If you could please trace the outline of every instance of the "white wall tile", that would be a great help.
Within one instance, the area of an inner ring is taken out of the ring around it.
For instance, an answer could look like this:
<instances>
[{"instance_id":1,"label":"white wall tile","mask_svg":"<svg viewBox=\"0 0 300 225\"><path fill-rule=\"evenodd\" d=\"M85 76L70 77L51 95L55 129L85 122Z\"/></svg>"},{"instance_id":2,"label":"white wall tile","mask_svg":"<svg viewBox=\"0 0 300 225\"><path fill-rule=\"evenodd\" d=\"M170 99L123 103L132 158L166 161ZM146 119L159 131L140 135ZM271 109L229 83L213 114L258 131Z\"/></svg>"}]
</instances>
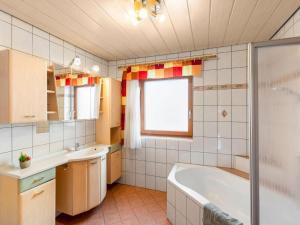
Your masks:
<instances>
[{"instance_id":1,"label":"white wall tile","mask_svg":"<svg viewBox=\"0 0 300 225\"><path fill-rule=\"evenodd\" d=\"M193 225L199 225L200 223L200 206L197 204L192 200L188 198L187 201L187 220Z\"/></svg>"},{"instance_id":2,"label":"white wall tile","mask_svg":"<svg viewBox=\"0 0 300 225\"><path fill-rule=\"evenodd\" d=\"M242 84L247 83L247 68L245 67L241 68L233 68L232 71L232 83L235 84Z\"/></svg>"},{"instance_id":3,"label":"white wall tile","mask_svg":"<svg viewBox=\"0 0 300 225\"><path fill-rule=\"evenodd\" d=\"M231 154L231 139L222 138L218 138L218 153L227 154Z\"/></svg>"},{"instance_id":4,"label":"white wall tile","mask_svg":"<svg viewBox=\"0 0 300 225\"><path fill-rule=\"evenodd\" d=\"M207 71L203 71L204 83L204 85L216 85L217 83L217 70L209 70Z\"/></svg>"},{"instance_id":5,"label":"white wall tile","mask_svg":"<svg viewBox=\"0 0 300 225\"><path fill-rule=\"evenodd\" d=\"M176 149L177 151L178 147L178 141L175 139L167 139L167 149Z\"/></svg>"},{"instance_id":6,"label":"white wall tile","mask_svg":"<svg viewBox=\"0 0 300 225\"><path fill-rule=\"evenodd\" d=\"M194 106L193 109L193 121L203 121L203 113L204 107L202 106Z\"/></svg>"},{"instance_id":7,"label":"white wall tile","mask_svg":"<svg viewBox=\"0 0 300 225\"><path fill-rule=\"evenodd\" d=\"M204 137L204 152L215 153L217 153L217 138L212 138Z\"/></svg>"},{"instance_id":8,"label":"white wall tile","mask_svg":"<svg viewBox=\"0 0 300 225\"><path fill-rule=\"evenodd\" d=\"M247 151L247 141L244 139L232 139L232 154L235 155L246 155Z\"/></svg>"},{"instance_id":9,"label":"white wall tile","mask_svg":"<svg viewBox=\"0 0 300 225\"><path fill-rule=\"evenodd\" d=\"M5 153L1 153L0 156L0 165L10 165L12 162L12 154L11 152L7 152Z\"/></svg>"},{"instance_id":10,"label":"white wall tile","mask_svg":"<svg viewBox=\"0 0 300 225\"><path fill-rule=\"evenodd\" d=\"M51 124L50 129L50 141L51 143L55 142L62 141L64 137L64 132L63 128L64 128L62 121L61 123L55 123Z\"/></svg>"},{"instance_id":11,"label":"white wall tile","mask_svg":"<svg viewBox=\"0 0 300 225\"><path fill-rule=\"evenodd\" d=\"M175 195L175 201L176 205L175 203L176 210L178 210L185 218L186 216L186 211L187 207L186 202L187 200L186 195L177 189L176 188Z\"/></svg>"},{"instance_id":12,"label":"white wall tile","mask_svg":"<svg viewBox=\"0 0 300 225\"><path fill-rule=\"evenodd\" d=\"M21 126L19 127L13 127L12 129L12 133L13 143L12 141L13 146L13 150L18 150L22 149L31 148L32 146L32 126Z\"/></svg>"},{"instance_id":13,"label":"white wall tile","mask_svg":"<svg viewBox=\"0 0 300 225\"><path fill-rule=\"evenodd\" d=\"M173 206L169 203L167 203L167 216L171 223L174 224L175 224L176 220L175 222L175 207ZM167 192L168 194L168 191Z\"/></svg>"},{"instance_id":14,"label":"white wall tile","mask_svg":"<svg viewBox=\"0 0 300 225\"><path fill-rule=\"evenodd\" d=\"M232 92L232 105L246 105L247 103L247 90L241 89L233 89Z\"/></svg>"},{"instance_id":15,"label":"white wall tile","mask_svg":"<svg viewBox=\"0 0 300 225\"><path fill-rule=\"evenodd\" d=\"M143 161L136 160L136 173L143 174L147 173L146 172L146 163L147 162Z\"/></svg>"},{"instance_id":16,"label":"white wall tile","mask_svg":"<svg viewBox=\"0 0 300 225\"><path fill-rule=\"evenodd\" d=\"M156 163L155 166L155 176L158 177L165 177L168 175L166 174L167 170L166 164L162 163Z\"/></svg>"},{"instance_id":17,"label":"white wall tile","mask_svg":"<svg viewBox=\"0 0 300 225\"><path fill-rule=\"evenodd\" d=\"M184 163L190 163L191 153L190 151L179 151L178 156L179 157L178 160L179 162Z\"/></svg>"},{"instance_id":18,"label":"white wall tile","mask_svg":"<svg viewBox=\"0 0 300 225\"><path fill-rule=\"evenodd\" d=\"M231 68L231 52L227 52L223 53L219 53L218 56L218 69Z\"/></svg>"},{"instance_id":19,"label":"white wall tile","mask_svg":"<svg viewBox=\"0 0 300 225\"><path fill-rule=\"evenodd\" d=\"M11 45L11 24L10 24L6 22L0 21L0 45L2 46L9 47L10 49Z\"/></svg>"},{"instance_id":20,"label":"white wall tile","mask_svg":"<svg viewBox=\"0 0 300 225\"><path fill-rule=\"evenodd\" d=\"M174 163L178 162L178 151L176 150L168 150L167 153L167 162L170 163Z\"/></svg>"},{"instance_id":21,"label":"white wall tile","mask_svg":"<svg viewBox=\"0 0 300 225\"><path fill-rule=\"evenodd\" d=\"M246 138L247 130L247 123L244 123L232 122L232 138L239 138L246 139L247 137Z\"/></svg>"},{"instance_id":22,"label":"white wall tile","mask_svg":"<svg viewBox=\"0 0 300 225\"><path fill-rule=\"evenodd\" d=\"M201 152L191 152L191 162L192 164L203 165L203 153Z\"/></svg>"},{"instance_id":23,"label":"white wall tile","mask_svg":"<svg viewBox=\"0 0 300 225\"><path fill-rule=\"evenodd\" d=\"M0 155L1 153L10 152L11 150L11 128L1 128L0 131Z\"/></svg>"},{"instance_id":24,"label":"white wall tile","mask_svg":"<svg viewBox=\"0 0 300 225\"><path fill-rule=\"evenodd\" d=\"M227 106L231 105L231 90L218 90L218 105L229 105Z\"/></svg>"},{"instance_id":25,"label":"white wall tile","mask_svg":"<svg viewBox=\"0 0 300 225\"><path fill-rule=\"evenodd\" d=\"M176 199L175 194L176 189L169 181L167 184L167 202L171 204L173 206L175 206L175 197Z\"/></svg>"},{"instance_id":26,"label":"white wall tile","mask_svg":"<svg viewBox=\"0 0 300 225\"><path fill-rule=\"evenodd\" d=\"M156 185L155 184L155 176L146 176L146 188L155 190Z\"/></svg>"},{"instance_id":27,"label":"white wall tile","mask_svg":"<svg viewBox=\"0 0 300 225\"><path fill-rule=\"evenodd\" d=\"M156 190L165 192L167 188L166 183L166 178L156 177L156 188L155 188Z\"/></svg>"},{"instance_id":28,"label":"white wall tile","mask_svg":"<svg viewBox=\"0 0 300 225\"><path fill-rule=\"evenodd\" d=\"M45 145L34 146L33 149L33 158L38 158L42 156L44 156L50 153L49 146L49 144L43 144Z\"/></svg>"},{"instance_id":29,"label":"white wall tile","mask_svg":"<svg viewBox=\"0 0 300 225\"><path fill-rule=\"evenodd\" d=\"M247 106L232 106L232 121L237 122L247 122Z\"/></svg>"},{"instance_id":30,"label":"white wall tile","mask_svg":"<svg viewBox=\"0 0 300 225\"><path fill-rule=\"evenodd\" d=\"M193 94L193 104L196 105L203 105L204 102L203 99L204 101L203 96L203 92L201 91L194 91Z\"/></svg>"},{"instance_id":31,"label":"white wall tile","mask_svg":"<svg viewBox=\"0 0 300 225\"><path fill-rule=\"evenodd\" d=\"M209 60L204 63L204 70L210 70L217 69L217 60L216 60L212 59L214 60Z\"/></svg>"},{"instance_id":32,"label":"white wall tile","mask_svg":"<svg viewBox=\"0 0 300 225\"><path fill-rule=\"evenodd\" d=\"M227 121L231 121L232 119L232 113L231 106L226 105L228 106L219 105L218 108L218 121L223 121L221 122Z\"/></svg>"},{"instance_id":33,"label":"white wall tile","mask_svg":"<svg viewBox=\"0 0 300 225\"><path fill-rule=\"evenodd\" d=\"M10 15L2 11L0 11L0 20L4 21L8 23L9 23L13 22L11 21L12 19Z\"/></svg>"},{"instance_id":34,"label":"white wall tile","mask_svg":"<svg viewBox=\"0 0 300 225\"><path fill-rule=\"evenodd\" d=\"M232 159L231 155L228 155L218 154L218 166L221 167L232 167Z\"/></svg>"},{"instance_id":35,"label":"white wall tile","mask_svg":"<svg viewBox=\"0 0 300 225\"><path fill-rule=\"evenodd\" d=\"M12 29L12 48L29 54L32 54L32 33L15 26L13 26Z\"/></svg>"},{"instance_id":36,"label":"white wall tile","mask_svg":"<svg viewBox=\"0 0 300 225\"><path fill-rule=\"evenodd\" d=\"M236 51L232 52L232 65L233 69L235 67L246 67L247 65L247 51L245 50L241 51Z\"/></svg>"},{"instance_id":37,"label":"white wall tile","mask_svg":"<svg viewBox=\"0 0 300 225\"><path fill-rule=\"evenodd\" d=\"M155 158L156 160L155 155L155 148L146 148L146 161L150 161L155 162Z\"/></svg>"},{"instance_id":38,"label":"white wall tile","mask_svg":"<svg viewBox=\"0 0 300 225\"><path fill-rule=\"evenodd\" d=\"M63 143L63 141L60 141L56 142L50 143L50 152L56 152L63 151L63 146L64 148Z\"/></svg>"},{"instance_id":39,"label":"white wall tile","mask_svg":"<svg viewBox=\"0 0 300 225\"><path fill-rule=\"evenodd\" d=\"M217 105L218 101L218 97L217 92L216 90L208 90L204 91L204 105Z\"/></svg>"},{"instance_id":40,"label":"white wall tile","mask_svg":"<svg viewBox=\"0 0 300 225\"><path fill-rule=\"evenodd\" d=\"M63 57L64 53L63 55L63 49L62 45L59 45L55 43L51 42L50 43L50 60L53 62L57 63L61 65L63 65L64 62Z\"/></svg>"},{"instance_id":41,"label":"white wall tile","mask_svg":"<svg viewBox=\"0 0 300 225\"><path fill-rule=\"evenodd\" d=\"M218 71L218 85L231 84L231 78L232 70L230 69L221 69L219 70Z\"/></svg>"},{"instance_id":42,"label":"white wall tile","mask_svg":"<svg viewBox=\"0 0 300 225\"><path fill-rule=\"evenodd\" d=\"M145 188L146 184L146 176L143 174L136 174L136 186L140 187Z\"/></svg>"},{"instance_id":43,"label":"white wall tile","mask_svg":"<svg viewBox=\"0 0 300 225\"><path fill-rule=\"evenodd\" d=\"M204 165L209 166L217 166L217 154L205 153L204 154Z\"/></svg>"},{"instance_id":44,"label":"white wall tile","mask_svg":"<svg viewBox=\"0 0 300 225\"><path fill-rule=\"evenodd\" d=\"M67 139L75 138L75 122L64 122L64 138Z\"/></svg>"},{"instance_id":45,"label":"white wall tile","mask_svg":"<svg viewBox=\"0 0 300 225\"><path fill-rule=\"evenodd\" d=\"M13 25L18 27L22 29L32 33L32 25L29 24L25 22L14 17L12 17L12 23Z\"/></svg>"},{"instance_id":46,"label":"white wall tile","mask_svg":"<svg viewBox=\"0 0 300 225\"><path fill-rule=\"evenodd\" d=\"M218 137L229 138L231 138L231 122L218 122Z\"/></svg>"},{"instance_id":47,"label":"white wall tile","mask_svg":"<svg viewBox=\"0 0 300 225\"><path fill-rule=\"evenodd\" d=\"M162 149L156 149L156 154L155 158L156 157L155 161L158 162L162 163L166 163L167 153L166 148Z\"/></svg>"},{"instance_id":48,"label":"white wall tile","mask_svg":"<svg viewBox=\"0 0 300 225\"><path fill-rule=\"evenodd\" d=\"M217 122L205 122L203 123L204 127L204 136L207 137L217 137Z\"/></svg>"},{"instance_id":49,"label":"white wall tile","mask_svg":"<svg viewBox=\"0 0 300 225\"><path fill-rule=\"evenodd\" d=\"M76 121L76 137L81 137L85 136L85 121Z\"/></svg>"},{"instance_id":50,"label":"white wall tile","mask_svg":"<svg viewBox=\"0 0 300 225\"><path fill-rule=\"evenodd\" d=\"M149 175L155 176L155 162L146 162L146 174Z\"/></svg>"},{"instance_id":51,"label":"white wall tile","mask_svg":"<svg viewBox=\"0 0 300 225\"><path fill-rule=\"evenodd\" d=\"M49 142L49 135L48 131L47 133L37 133L37 131L36 126L33 126L33 146L42 145L48 144Z\"/></svg>"},{"instance_id":52,"label":"white wall tile","mask_svg":"<svg viewBox=\"0 0 300 225\"><path fill-rule=\"evenodd\" d=\"M34 35L33 36L33 55L44 58L49 60L50 55L49 48L49 41L41 37Z\"/></svg>"},{"instance_id":53,"label":"white wall tile","mask_svg":"<svg viewBox=\"0 0 300 225\"><path fill-rule=\"evenodd\" d=\"M218 116L218 106L204 106L204 121L217 121L218 119L217 120Z\"/></svg>"},{"instance_id":54,"label":"white wall tile","mask_svg":"<svg viewBox=\"0 0 300 225\"><path fill-rule=\"evenodd\" d=\"M49 33L46 32L35 27L33 27L33 34L47 40L51 39L50 38L50 37Z\"/></svg>"}]
</instances>

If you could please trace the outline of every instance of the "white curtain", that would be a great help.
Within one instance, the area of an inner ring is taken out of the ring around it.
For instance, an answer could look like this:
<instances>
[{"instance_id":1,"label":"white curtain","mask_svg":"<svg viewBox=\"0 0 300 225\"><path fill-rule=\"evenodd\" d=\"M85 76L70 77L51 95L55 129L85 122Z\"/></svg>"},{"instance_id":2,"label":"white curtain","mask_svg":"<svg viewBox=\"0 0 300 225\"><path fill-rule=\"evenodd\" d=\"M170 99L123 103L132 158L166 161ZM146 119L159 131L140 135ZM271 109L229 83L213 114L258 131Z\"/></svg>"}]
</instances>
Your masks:
<instances>
[{"instance_id":1,"label":"white curtain","mask_svg":"<svg viewBox=\"0 0 300 225\"><path fill-rule=\"evenodd\" d=\"M130 80L132 81L127 81L126 92L126 105L125 120L124 141L124 147L127 148L132 149L141 148L141 144L140 123L141 125L140 116L140 92L139 81L137 80Z\"/></svg>"}]
</instances>

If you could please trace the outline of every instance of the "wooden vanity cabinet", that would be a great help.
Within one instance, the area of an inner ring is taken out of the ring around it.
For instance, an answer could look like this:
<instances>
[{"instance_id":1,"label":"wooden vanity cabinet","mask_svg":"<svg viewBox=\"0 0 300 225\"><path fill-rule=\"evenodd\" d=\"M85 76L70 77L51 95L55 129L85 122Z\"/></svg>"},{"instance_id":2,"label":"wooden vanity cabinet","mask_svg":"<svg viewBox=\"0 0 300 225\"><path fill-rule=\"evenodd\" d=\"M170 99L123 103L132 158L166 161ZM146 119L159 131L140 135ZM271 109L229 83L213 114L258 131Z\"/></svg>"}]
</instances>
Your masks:
<instances>
[{"instance_id":1,"label":"wooden vanity cabinet","mask_svg":"<svg viewBox=\"0 0 300 225\"><path fill-rule=\"evenodd\" d=\"M87 164L88 186L87 205L88 209L94 208L95 207L100 204L100 186L101 166L101 162L100 158L96 158L98 159L94 159L87 162Z\"/></svg>"},{"instance_id":2,"label":"wooden vanity cabinet","mask_svg":"<svg viewBox=\"0 0 300 225\"><path fill-rule=\"evenodd\" d=\"M60 212L62 212L73 216L89 210L100 204L100 174L101 162L100 158L83 161L73 162L57 167L56 172L57 181L56 188L57 192L56 199L56 209Z\"/></svg>"},{"instance_id":3,"label":"wooden vanity cabinet","mask_svg":"<svg viewBox=\"0 0 300 225\"><path fill-rule=\"evenodd\" d=\"M15 177L0 175L0 224L7 225L55 225L55 195L56 191L55 168L50 169L24 178L19 179Z\"/></svg>"},{"instance_id":4,"label":"wooden vanity cabinet","mask_svg":"<svg viewBox=\"0 0 300 225\"><path fill-rule=\"evenodd\" d=\"M121 177L122 165L122 163L121 150L118 150L108 154L107 161L107 183L110 184L114 183L115 181Z\"/></svg>"},{"instance_id":5,"label":"wooden vanity cabinet","mask_svg":"<svg viewBox=\"0 0 300 225\"><path fill-rule=\"evenodd\" d=\"M22 123L42 121L47 121L47 61L40 58L13 50L4 50L0 52L0 122L7 123Z\"/></svg>"},{"instance_id":6,"label":"wooden vanity cabinet","mask_svg":"<svg viewBox=\"0 0 300 225\"><path fill-rule=\"evenodd\" d=\"M20 225L54 225L55 223L55 179L20 194Z\"/></svg>"}]
</instances>

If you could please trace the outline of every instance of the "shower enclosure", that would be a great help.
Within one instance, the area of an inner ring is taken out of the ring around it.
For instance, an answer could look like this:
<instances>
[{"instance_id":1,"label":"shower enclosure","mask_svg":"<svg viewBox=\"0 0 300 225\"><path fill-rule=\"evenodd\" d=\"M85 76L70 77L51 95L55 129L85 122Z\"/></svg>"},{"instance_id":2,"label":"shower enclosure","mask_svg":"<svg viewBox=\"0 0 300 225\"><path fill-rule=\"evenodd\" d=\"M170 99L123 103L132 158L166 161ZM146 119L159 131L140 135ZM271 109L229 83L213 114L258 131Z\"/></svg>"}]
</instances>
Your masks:
<instances>
[{"instance_id":1,"label":"shower enclosure","mask_svg":"<svg viewBox=\"0 0 300 225\"><path fill-rule=\"evenodd\" d=\"M250 52L251 74L250 78L251 112L251 191L252 225L300 225L300 38L290 38L292 39L279 40L253 44L249 47Z\"/></svg>"}]
</instances>

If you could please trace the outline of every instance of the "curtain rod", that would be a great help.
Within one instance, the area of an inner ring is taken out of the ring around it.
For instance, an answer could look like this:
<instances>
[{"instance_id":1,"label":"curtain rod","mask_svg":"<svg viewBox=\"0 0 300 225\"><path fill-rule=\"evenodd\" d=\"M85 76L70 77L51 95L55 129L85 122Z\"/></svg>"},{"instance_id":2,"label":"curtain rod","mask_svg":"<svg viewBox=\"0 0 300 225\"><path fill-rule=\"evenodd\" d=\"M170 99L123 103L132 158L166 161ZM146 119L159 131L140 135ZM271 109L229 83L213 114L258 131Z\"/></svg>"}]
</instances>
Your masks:
<instances>
[{"instance_id":1,"label":"curtain rod","mask_svg":"<svg viewBox=\"0 0 300 225\"><path fill-rule=\"evenodd\" d=\"M119 65L118 69L124 69L128 67L140 65L154 65L160 63L177 62L187 61L192 60L201 60L205 61L218 58L216 54L207 54L209 55L198 56L185 58L179 59L161 60L153 62L147 63L140 63L130 65L120 66Z\"/></svg>"}]
</instances>

